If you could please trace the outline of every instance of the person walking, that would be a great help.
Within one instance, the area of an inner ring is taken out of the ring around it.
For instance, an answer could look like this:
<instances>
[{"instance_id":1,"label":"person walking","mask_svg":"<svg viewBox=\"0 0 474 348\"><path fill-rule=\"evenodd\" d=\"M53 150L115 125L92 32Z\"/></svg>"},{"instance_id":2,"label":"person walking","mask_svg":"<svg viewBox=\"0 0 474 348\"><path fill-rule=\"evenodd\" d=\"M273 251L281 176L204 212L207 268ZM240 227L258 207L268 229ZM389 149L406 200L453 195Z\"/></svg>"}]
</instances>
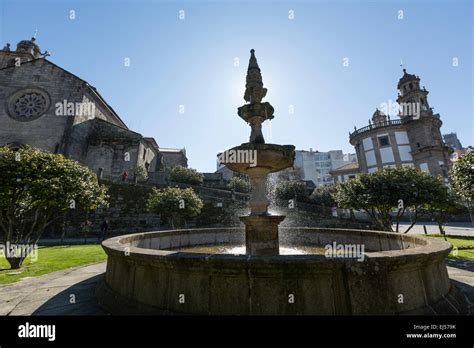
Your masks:
<instances>
[{"instance_id":1,"label":"person walking","mask_svg":"<svg viewBox=\"0 0 474 348\"><path fill-rule=\"evenodd\" d=\"M126 170L125 170L122 175L122 181L125 182L127 180L128 174Z\"/></svg>"},{"instance_id":2,"label":"person walking","mask_svg":"<svg viewBox=\"0 0 474 348\"><path fill-rule=\"evenodd\" d=\"M109 226L107 219L104 219L101 225L101 233L100 240L103 241L105 239Z\"/></svg>"}]
</instances>

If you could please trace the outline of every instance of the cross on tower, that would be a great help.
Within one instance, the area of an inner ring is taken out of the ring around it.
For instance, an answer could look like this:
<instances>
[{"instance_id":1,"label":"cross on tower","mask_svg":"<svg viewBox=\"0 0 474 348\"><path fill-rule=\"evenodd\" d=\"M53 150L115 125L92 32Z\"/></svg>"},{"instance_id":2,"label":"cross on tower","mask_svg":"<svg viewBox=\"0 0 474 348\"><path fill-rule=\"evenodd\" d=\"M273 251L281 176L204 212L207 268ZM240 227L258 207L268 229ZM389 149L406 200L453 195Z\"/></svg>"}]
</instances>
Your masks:
<instances>
[{"instance_id":1,"label":"cross on tower","mask_svg":"<svg viewBox=\"0 0 474 348\"><path fill-rule=\"evenodd\" d=\"M36 29L34 33L33 37L35 40L38 33L38 30Z\"/></svg>"},{"instance_id":2,"label":"cross on tower","mask_svg":"<svg viewBox=\"0 0 474 348\"><path fill-rule=\"evenodd\" d=\"M401 63L400 66L401 67L405 70L406 63L405 65L403 62L403 60L400 60Z\"/></svg>"}]
</instances>

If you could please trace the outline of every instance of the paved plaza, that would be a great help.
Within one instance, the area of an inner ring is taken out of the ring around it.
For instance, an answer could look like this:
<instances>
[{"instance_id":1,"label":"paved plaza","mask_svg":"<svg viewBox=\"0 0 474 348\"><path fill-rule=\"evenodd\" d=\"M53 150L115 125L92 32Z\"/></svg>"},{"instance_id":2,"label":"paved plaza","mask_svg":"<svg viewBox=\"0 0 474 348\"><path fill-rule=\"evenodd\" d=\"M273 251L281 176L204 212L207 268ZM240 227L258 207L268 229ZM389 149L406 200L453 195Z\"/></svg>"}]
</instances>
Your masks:
<instances>
[{"instance_id":1,"label":"paved plaza","mask_svg":"<svg viewBox=\"0 0 474 348\"><path fill-rule=\"evenodd\" d=\"M444 228L447 235L472 236L474 236L474 224L469 222L449 222ZM428 234L440 234L440 232L437 224L433 222L419 222L407 233L412 234L424 234L424 225ZM404 223L400 225L399 230L403 232L409 227L410 223Z\"/></svg>"}]
</instances>

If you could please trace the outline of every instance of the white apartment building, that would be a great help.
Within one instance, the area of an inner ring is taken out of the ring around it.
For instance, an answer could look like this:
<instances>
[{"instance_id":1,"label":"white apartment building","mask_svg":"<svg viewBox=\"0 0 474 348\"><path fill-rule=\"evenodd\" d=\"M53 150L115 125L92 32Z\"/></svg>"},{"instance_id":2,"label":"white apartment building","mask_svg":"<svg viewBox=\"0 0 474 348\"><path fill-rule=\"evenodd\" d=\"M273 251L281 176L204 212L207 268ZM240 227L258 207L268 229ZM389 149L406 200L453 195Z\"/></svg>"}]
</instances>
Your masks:
<instances>
[{"instance_id":1,"label":"white apartment building","mask_svg":"<svg viewBox=\"0 0 474 348\"><path fill-rule=\"evenodd\" d=\"M294 167L301 168L304 180L311 180L317 186L334 184L334 180L329 172L334 169L346 164L357 162L356 154L345 154L340 150L333 150L326 152L313 151L311 148L309 151L303 150L295 150L296 154L295 158Z\"/></svg>"}]
</instances>

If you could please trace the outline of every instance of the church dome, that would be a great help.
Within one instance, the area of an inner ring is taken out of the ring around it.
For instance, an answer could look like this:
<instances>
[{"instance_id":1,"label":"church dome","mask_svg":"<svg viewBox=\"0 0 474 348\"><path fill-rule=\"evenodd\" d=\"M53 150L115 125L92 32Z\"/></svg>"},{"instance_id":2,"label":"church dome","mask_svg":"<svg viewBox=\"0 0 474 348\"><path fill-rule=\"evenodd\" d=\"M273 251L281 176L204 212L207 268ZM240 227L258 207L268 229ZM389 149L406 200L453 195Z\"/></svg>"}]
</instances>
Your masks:
<instances>
[{"instance_id":1,"label":"church dome","mask_svg":"<svg viewBox=\"0 0 474 348\"><path fill-rule=\"evenodd\" d=\"M382 111L377 108L372 117L372 121L374 125L379 126L377 125L383 124L387 121L387 117Z\"/></svg>"},{"instance_id":2,"label":"church dome","mask_svg":"<svg viewBox=\"0 0 474 348\"><path fill-rule=\"evenodd\" d=\"M382 111L377 108L376 109L376 110L373 115L373 119L375 117L386 116Z\"/></svg>"}]
</instances>

